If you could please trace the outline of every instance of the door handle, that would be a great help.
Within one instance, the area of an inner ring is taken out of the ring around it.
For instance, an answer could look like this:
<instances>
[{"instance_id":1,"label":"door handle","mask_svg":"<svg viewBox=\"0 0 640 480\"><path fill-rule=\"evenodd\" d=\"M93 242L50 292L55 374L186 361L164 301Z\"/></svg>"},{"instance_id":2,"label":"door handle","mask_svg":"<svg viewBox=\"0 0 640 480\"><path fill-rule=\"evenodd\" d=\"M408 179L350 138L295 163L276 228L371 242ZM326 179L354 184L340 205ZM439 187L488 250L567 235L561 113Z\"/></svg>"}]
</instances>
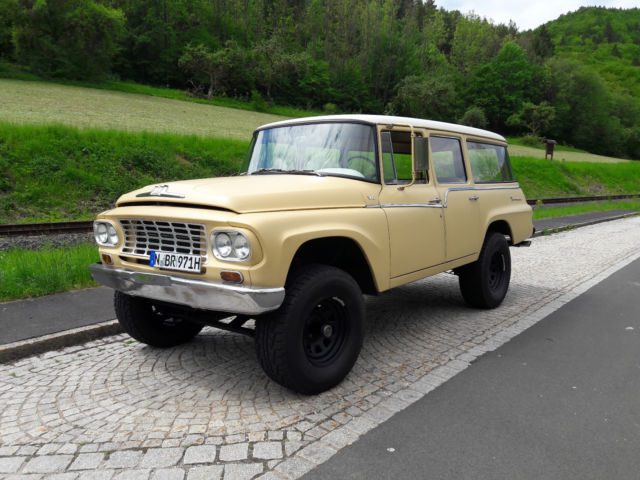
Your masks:
<instances>
[{"instance_id":1,"label":"door handle","mask_svg":"<svg viewBox=\"0 0 640 480\"><path fill-rule=\"evenodd\" d=\"M428 201L430 202L428 203L433 204L441 204L442 202L441 198L434 198Z\"/></svg>"},{"instance_id":2,"label":"door handle","mask_svg":"<svg viewBox=\"0 0 640 480\"><path fill-rule=\"evenodd\" d=\"M479 198L480 197L476 195L474 196L469 197L469 200L472 201L477 201Z\"/></svg>"}]
</instances>

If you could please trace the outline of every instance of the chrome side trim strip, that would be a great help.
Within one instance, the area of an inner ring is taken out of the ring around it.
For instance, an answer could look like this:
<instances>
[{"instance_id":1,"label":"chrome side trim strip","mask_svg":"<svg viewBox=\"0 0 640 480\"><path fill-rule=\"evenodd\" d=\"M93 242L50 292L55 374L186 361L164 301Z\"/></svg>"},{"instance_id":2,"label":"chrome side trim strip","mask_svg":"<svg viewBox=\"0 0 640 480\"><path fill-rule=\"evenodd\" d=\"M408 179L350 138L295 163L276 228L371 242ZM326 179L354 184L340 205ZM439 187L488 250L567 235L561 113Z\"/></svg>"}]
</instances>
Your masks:
<instances>
[{"instance_id":1,"label":"chrome side trim strip","mask_svg":"<svg viewBox=\"0 0 640 480\"><path fill-rule=\"evenodd\" d=\"M445 193L444 204L445 209L448 203L448 196L451 191L463 191L486 190L501 190L520 189L519 185L515 186L496 186L480 187L476 186L468 187L456 187L448 188Z\"/></svg>"},{"instance_id":2,"label":"chrome side trim strip","mask_svg":"<svg viewBox=\"0 0 640 480\"><path fill-rule=\"evenodd\" d=\"M448 196L451 191L463 191L486 190L501 190L520 189L519 185L516 186L495 186L481 187L477 186L461 187L456 187L448 188L445 192L444 201L442 205L416 203L410 204L388 204L366 205L365 208L408 208L447 208Z\"/></svg>"},{"instance_id":3,"label":"chrome side trim strip","mask_svg":"<svg viewBox=\"0 0 640 480\"><path fill-rule=\"evenodd\" d=\"M106 286L130 295L189 306L198 309L226 312L240 314L254 315L277 309L283 301L285 296L285 289L281 287L275 288L258 288L217 283L174 276L162 273L142 272L119 268L107 267L100 263L96 263L89 266L90 273L96 281Z\"/></svg>"},{"instance_id":4,"label":"chrome side trim strip","mask_svg":"<svg viewBox=\"0 0 640 480\"><path fill-rule=\"evenodd\" d=\"M365 208L442 208L442 205L416 203L414 204L386 204L370 205L366 205Z\"/></svg>"}]
</instances>

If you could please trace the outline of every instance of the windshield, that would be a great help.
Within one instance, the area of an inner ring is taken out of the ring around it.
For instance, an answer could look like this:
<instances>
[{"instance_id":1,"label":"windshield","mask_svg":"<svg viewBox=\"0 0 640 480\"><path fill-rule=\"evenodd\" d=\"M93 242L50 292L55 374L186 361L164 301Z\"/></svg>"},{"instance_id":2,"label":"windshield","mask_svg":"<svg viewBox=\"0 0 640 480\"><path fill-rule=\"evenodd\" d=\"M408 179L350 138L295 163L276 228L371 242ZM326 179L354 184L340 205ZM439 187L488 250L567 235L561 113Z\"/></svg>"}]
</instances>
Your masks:
<instances>
[{"instance_id":1,"label":"windshield","mask_svg":"<svg viewBox=\"0 0 640 480\"><path fill-rule=\"evenodd\" d=\"M342 176L368 181L379 182L379 177L376 159L375 130L373 126L353 123L319 123L278 127L259 131L253 142L253 147L246 170L247 174L298 174Z\"/></svg>"}]
</instances>

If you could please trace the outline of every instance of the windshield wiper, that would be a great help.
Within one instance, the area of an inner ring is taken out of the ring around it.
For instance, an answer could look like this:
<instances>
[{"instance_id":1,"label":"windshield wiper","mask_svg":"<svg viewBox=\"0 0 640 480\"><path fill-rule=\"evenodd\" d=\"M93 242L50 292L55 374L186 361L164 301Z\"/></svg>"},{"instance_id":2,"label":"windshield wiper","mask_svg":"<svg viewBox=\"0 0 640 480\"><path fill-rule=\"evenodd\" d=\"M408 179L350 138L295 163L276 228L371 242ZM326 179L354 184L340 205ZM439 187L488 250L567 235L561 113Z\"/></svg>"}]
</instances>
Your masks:
<instances>
[{"instance_id":1,"label":"windshield wiper","mask_svg":"<svg viewBox=\"0 0 640 480\"><path fill-rule=\"evenodd\" d=\"M314 170L289 170L274 168L262 168L255 171L251 172L251 175L258 174L271 174L273 173L278 174L282 173L286 174L303 175L308 175L323 176L319 173Z\"/></svg>"}]
</instances>

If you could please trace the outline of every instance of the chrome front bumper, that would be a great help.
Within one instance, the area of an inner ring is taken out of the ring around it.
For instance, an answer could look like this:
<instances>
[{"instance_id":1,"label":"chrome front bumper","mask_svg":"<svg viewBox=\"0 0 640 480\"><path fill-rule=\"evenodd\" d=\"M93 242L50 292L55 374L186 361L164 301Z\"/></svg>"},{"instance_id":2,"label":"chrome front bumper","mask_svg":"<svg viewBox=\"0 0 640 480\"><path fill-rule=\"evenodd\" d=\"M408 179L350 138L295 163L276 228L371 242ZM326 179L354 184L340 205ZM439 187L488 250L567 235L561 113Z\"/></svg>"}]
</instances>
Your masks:
<instances>
[{"instance_id":1,"label":"chrome front bumper","mask_svg":"<svg viewBox=\"0 0 640 480\"><path fill-rule=\"evenodd\" d=\"M149 273L110 267L106 267L101 263L96 263L89 266L90 273L97 282L101 284L130 295L189 306L193 308L249 315L254 315L277 309L284 300L285 292L284 288L256 288L208 282L173 276L162 273Z\"/></svg>"}]
</instances>

